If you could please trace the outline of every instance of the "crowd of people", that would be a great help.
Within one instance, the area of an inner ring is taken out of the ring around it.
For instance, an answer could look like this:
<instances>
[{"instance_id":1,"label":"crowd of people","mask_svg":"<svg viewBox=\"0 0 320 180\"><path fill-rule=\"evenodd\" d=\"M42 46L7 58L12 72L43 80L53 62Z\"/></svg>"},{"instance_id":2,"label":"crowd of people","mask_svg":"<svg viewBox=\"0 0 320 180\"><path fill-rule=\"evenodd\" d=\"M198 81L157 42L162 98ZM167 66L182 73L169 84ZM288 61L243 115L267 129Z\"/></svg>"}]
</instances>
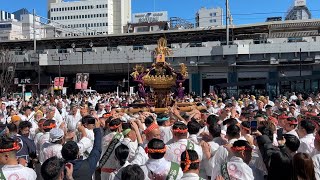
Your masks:
<instances>
[{"instance_id":1,"label":"crowd of people","mask_svg":"<svg viewBox=\"0 0 320 180\"><path fill-rule=\"evenodd\" d=\"M19 179L28 180L42 179L47 180L160 180L165 179L174 180L178 179L189 180L209 179L214 180L313 180L320 179L320 94L305 97L300 94L292 93L288 96L281 96L272 100L267 96L256 97L252 95L240 94L238 98L230 97L225 94L219 95L212 93L203 97L187 95L177 100L172 99L172 103L167 107L168 111L161 113L137 96L127 96L123 94L119 97L114 93L100 94L96 93L65 96L42 95L25 101L19 97L3 97L0 101L0 179L13 180ZM180 102L192 103L192 110L188 112L182 112Z\"/></svg>"}]
</instances>

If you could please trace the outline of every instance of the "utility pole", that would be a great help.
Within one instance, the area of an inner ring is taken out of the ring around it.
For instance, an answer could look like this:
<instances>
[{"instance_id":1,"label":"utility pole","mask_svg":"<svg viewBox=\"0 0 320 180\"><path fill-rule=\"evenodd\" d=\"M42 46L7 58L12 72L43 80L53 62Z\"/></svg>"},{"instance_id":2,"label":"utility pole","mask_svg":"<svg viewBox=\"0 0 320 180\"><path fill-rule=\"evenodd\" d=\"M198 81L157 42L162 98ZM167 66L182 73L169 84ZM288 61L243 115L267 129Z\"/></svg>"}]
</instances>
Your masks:
<instances>
[{"instance_id":1,"label":"utility pole","mask_svg":"<svg viewBox=\"0 0 320 180\"><path fill-rule=\"evenodd\" d=\"M55 60L52 56L52 61L58 61L58 67L59 81L59 86L58 87L59 91L59 95L62 95L62 90L60 90L61 75L61 61L67 60L67 56L66 54L64 59L61 59L60 55L57 60L56 58ZM63 90L63 87L62 88Z\"/></svg>"},{"instance_id":2,"label":"utility pole","mask_svg":"<svg viewBox=\"0 0 320 180\"><path fill-rule=\"evenodd\" d=\"M302 68L301 70L302 62L302 50L300 47L300 55L299 53L300 59L300 64L299 68L300 74L300 79L302 75Z\"/></svg>"},{"instance_id":3,"label":"utility pole","mask_svg":"<svg viewBox=\"0 0 320 180\"><path fill-rule=\"evenodd\" d=\"M34 8L33 11L33 33L34 49L34 54L35 52L37 57L38 63L38 92L39 98L40 100L41 85L40 86L41 82L41 74L40 76L41 71L40 66L40 62L39 53L37 51L36 33L36 13Z\"/></svg>"},{"instance_id":4,"label":"utility pole","mask_svg":"<svg viewBox=\"0 0 320 180\"><path fill-rule=\"evenodd\" d=\"M229 28L228 24L229 14L228 12L229 8L229 0L226 0L226 44L229 45Z\"/></svg>"}]
</instances>

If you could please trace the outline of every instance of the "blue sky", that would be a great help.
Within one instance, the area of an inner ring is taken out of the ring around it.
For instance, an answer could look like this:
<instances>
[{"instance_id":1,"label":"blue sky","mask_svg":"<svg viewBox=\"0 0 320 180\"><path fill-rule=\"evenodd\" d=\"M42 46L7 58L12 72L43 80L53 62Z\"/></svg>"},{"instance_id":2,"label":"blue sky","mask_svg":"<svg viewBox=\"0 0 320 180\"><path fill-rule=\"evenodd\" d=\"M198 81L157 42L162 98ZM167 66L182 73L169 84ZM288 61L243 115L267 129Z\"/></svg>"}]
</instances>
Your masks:
<instances>
[{"instance_id":1,"label":"blue sky","mask_svg":"<svg viewBox=\"0 0 320 180\"><path fill-rule=\"evenodd\" d=\"M252 23L261 22L265 21L266 17L273 16L283 16L288 9L293 3L293 0L230 0L230 8L232 15L233 13L234 24L247 24ZM169 16L171 17L175 16L184 18L194 23L195 14L198 9L202 7L218 7L216 6L225 7L225 0L132 0L132 12L142 12L153 11L155 6L155 11L165 10L169 12ZM47 0L1 0L0 9L12 12L21 8L26 8L31 11L34 7L36 9L36 13L46 17ZM312 12L313 18L320 18L320 0L307 0L308 7Z\"/></svg>"}]
</instances>

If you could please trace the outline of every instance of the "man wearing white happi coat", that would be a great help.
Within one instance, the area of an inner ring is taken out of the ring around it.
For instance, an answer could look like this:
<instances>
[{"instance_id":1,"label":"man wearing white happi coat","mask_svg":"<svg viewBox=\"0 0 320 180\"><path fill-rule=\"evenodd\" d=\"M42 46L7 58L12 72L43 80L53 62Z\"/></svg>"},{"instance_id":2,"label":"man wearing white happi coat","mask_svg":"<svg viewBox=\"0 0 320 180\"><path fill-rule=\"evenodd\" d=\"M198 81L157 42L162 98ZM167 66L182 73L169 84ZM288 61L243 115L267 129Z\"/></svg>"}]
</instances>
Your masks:
<instances>
[{"instance_id":1,"label":"man wearing white happi coat","mask_svg":"<svg viewBox=\"0 0 320 180\"><path fill-rule=\"evenodd\" d=\"M181 159L181 155L186 149L193 150L194 150L198 153L200 161L202 160L203 155L202 148L198 145L197 145L190 140L188 140L188 130L187 125L181 122L176 122L173 126L173 139L174 143L167 145L167 149L166 156L165 155L166 160L180 164Z\"/></svg>"},{"instance_id":2,"label":"man wearing white happi coat","mask_svg":"<svg viewBox=\"0 0 320 180\"><path fill-rule=\"evenodd\" d=\"M214 156L210 159L209 160L209 166L213 169L217 166L226 162L229 160L230 160L231 156L228 150L229 147L233 145L233 143L239 139L240 137L240 128L236 125L231 125L227 127L226 138L228 139L228 143L225 145L218 148Z\"/></svg>"},{"instance_id":3,"label":"man wearing white happi coat","mask_svg":"<svg viewBox=\"0 0 320 180\"><path fill-rule=\"evenodd\" d=\"M214 168L211 176L211 180L215 180L218 176L222 176L225 179L249 180L253 180L254 178L252 169L248 166L252 156L252 149L250 145L247 141L243 140L237 140L239 141L235 141L233 145L229 150L233 152L234 156L232 156L230 160L221 164L217 164Z\"/></svg>"},{"instance_id":4,"label":"man wearing white happi coat","mask_svg":"<svg viewBox=\"0 0 320 180\"><path fill-rule=\"evenodd\" d=\"M152 139L148 144L146 151L148 155L149 158L144 166L140 166L144 172L145 174L146 179L181 179L183 173L178 163L167 161L164 157L165 154L167 149L163 141L159 139Z\"/></svg>"},{"instance_id":5,"label":"man wearing white happi coat","mask_svg":"<svg viewBox=\"0 0 320 180\"><path fill-rule=\"evenodd\" d=\"M32 169L25 167L18 163L16 155L16 153L20 148L20 147L16 141L10 138L1 135L0 140L0 162L3 166L1 168L0 175L0 179L14 180L12 179L19 180L21 179L26 180L33 180L37 179L37 177L36 172Z\"/></svg>"},{"instance_id":6,"label":"man wearing white happi coat","mask_svg":"<svg viewBox=\"0 0 320 180\"><path fill-rule=\"evenodd\" d=\"M101 179L108 179L111 173L115 171L117 167L117 163L114 152L115 149L117 144L123 140L122 129L122 123L120 119L114 119L109 122L109 128L112 132L102 138L102 151L101 158L99 162L99 168L101 168ZM110 156L106 159L103 157L107 157L107 153ZM113 142L118 142L116 143L111 143Z\"/></svg>"}]
</instances>

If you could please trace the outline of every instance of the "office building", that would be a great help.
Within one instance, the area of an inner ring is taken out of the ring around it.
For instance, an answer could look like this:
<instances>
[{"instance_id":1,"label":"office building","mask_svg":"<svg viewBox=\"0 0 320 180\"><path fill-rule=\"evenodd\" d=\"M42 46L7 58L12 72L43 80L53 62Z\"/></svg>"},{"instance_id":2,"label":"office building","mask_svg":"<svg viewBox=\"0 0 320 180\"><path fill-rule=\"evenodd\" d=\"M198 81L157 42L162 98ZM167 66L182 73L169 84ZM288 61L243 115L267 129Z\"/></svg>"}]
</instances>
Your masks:
<instances>
[{"instance_id":1,"label":"office building","mask_svg":"<svg viewBox=\"0 0 320 180\"><path fill-rule=\"evenodd\" d=\"M125 27L131 20L131 0L90 0L74 1L66 2L59 0L48 0L48 16L54 26L66 29L69 29L69 33L66 33L66 36L98 35L105 34L116 34L123 33Z\"/></svg>"},{"instance_id":2,"label":"office building","mask_svg":"<svg viewBox=\"0 0 320 180\"><path fill-rule=\"evenodd\" d=\"M223 25L223 9L218 7L219 8L211 8L209 9L205 8L201 8L196 14L196 27L204 27L219 26Z\"/></svg>"}]
</instances>

